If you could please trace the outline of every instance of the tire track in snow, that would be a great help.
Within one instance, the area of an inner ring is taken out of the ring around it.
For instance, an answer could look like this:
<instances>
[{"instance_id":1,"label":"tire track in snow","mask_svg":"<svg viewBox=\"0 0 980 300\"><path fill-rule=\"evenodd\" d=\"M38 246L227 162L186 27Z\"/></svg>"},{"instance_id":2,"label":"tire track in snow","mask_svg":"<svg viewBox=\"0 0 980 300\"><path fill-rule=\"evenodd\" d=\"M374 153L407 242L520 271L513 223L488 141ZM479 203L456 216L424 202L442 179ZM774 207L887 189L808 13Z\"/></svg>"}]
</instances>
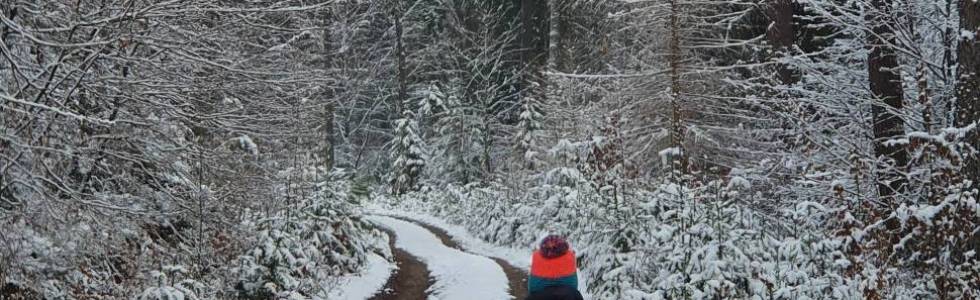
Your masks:
<instances>
[{"instance_id":1,"label":"tire track in snow","mask_svg":"<svg viewBox=\"0 0 980 300\"><path fill-rule=\"evenodd\" d=\"M494 300L509 299L508 289L510 285L507 275L499 264L488 258L448 247L436 234L414 223L385 216L368 216L366 219L390 230L396 238L395 249L399 248L414 256L427 265L432 279L431 284L428 289L430 299L460 299L477 300L481 299Z\"/></svg>"},{"instance_id":2,"label":"tire track in snow","mask_svg":"<svg viewBox=\"0 0 980 300\"><path fill-rule=\"evenodd\" d=\"M527 287L528 274L524 270L514 267L503 259L489 257L499 264L507 276L510 290L510 294L515 298L512 299L522 300L526 298L528 294ZM462 251L467 251L461 245L451 238L447 232L441 228L432 225L402 217L394 217L394 218L415 224L424 228L435 234L445 246Z\"/></svg>"},{"instance_id":3,"label":"tire track in snow","mask_svg":"<svg viewBox=\"0 0 980 300\"><path fill-rule=\"evenodd\" d=\"M385 284L383 289L369 300L423 300L427 299L427 290L430 285L430 275L428 270L424 264L406 251L396 247L396 240L399 238L390 230L381 228L389 237L389 243L397 268Z\"/></svg>"}]
</instances>

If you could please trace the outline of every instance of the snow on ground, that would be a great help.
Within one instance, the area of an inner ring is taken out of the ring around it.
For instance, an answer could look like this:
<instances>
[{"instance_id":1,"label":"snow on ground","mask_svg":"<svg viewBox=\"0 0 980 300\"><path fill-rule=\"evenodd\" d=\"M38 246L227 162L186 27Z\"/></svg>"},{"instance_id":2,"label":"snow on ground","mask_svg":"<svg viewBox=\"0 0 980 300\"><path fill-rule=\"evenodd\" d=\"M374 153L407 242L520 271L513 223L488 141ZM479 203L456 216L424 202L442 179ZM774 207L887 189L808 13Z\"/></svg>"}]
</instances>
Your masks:
<instances>
[{"instance_id":1,"label":"snow on ground","mask_svg":"<svg viewBox=\"0 0 980 300\"><path fill-rule=\"evenodd\" d=\"M508 280L501 267L493 260L447 247L432 233L416 224L384 216L370 216L365 219L392 230L396 237L396 246L410 253L426 264L435 281L429 290L431 299L463 299L472 300L487 299L491 300L510 299L508 291Z\"/></svg>"},{"instance_id":2,"label":"snow on ground","mask_svg":"<svg viewBox=\"0 0 980 300\"><path fill-rule=\"evenodd\" d=\"M533 249L533 245L528 245L526 249L511 248L494 245L471 235L464 227L451 224L439 218L429 215L409 212L372 208L368 213L379 215L385 215L407 219L436 227L445 230L449 236L467 251L485 256L503 259L515 267L528 270L530 266L531 249Z\"/></svg>"},{"instance_id":3,"label":"snow on ground","mask_svg":"<svg viewBox=\"0 0 980 300\"><path fill-rule=\"evenodd\" d=\"M367 299L379 292L383 289L389 278L397 267L378 254L370 253L368 257L367 267L363 273L349 275L339 278L334 282L327 282L327 286L337 287L327 291L325 299L356 300L362 300Z\"/></svg>"},{"instance_id":4,"label":"snow on ground","mask_svg":"<svg viewBox=\"0 0 980 300\"><path fill-rule=\"evenodd\" d=\"M425 214L387 209L377 206L368 207L368 213L376 215L385 215L407 219L419 222L445 230L448 235L468 252L475 253L489 257L498 258L505 260L514 267L526 270L530 270L530 261L532 250L535 246L530 244L524 249L505 247L492 244L471 235L464 227L451 224L440 218ZM585 276L579 276L579 289L585 299L592 299L591 294L587 294L587 282L584 281Z\"/></svg>"}]
</instances>

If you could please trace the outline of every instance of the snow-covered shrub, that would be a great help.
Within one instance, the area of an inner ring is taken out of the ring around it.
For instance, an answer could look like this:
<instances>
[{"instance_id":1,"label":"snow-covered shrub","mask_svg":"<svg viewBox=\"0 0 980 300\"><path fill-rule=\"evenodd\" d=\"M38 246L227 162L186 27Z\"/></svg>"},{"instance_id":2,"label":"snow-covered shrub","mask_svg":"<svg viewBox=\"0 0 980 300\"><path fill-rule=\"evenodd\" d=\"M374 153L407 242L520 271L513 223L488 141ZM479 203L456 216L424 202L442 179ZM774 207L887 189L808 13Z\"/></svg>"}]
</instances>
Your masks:
<instances>
[{"instance_id":1,"label":"snow-covered shrub","mask_svg":"<svg viewBox=\"0 0 980 300\"><path fill-rule=\"evenodd\" d=\"M320 192L301 204L302 220L298 233L300 238L310 243L317 251L314 253L321 267L321 271L325 271L328 276L337 276L354 272L364 266L367 260L367 254L371 252L385 252L387 248L387 236L376 231L371 227L362 222L357 208L351 200L353 196L346 192L350 190L348 181L320 183L318 187Z\"/></svg>"},{"instance_id":2,"label":"snow-covered shrub","mask_svg":"<svg viewBox=\"0 0 980 300\"><path fill-rule=\"evenodd\" d=\"M976 129L973 125L965 128L946 128L923 132L909 132L898 143L908 144L911 160L905 190L893 199L883 202L869 200L858 193L854 183L861 179L837 181L837 204L844 207L828 224L840 239L846 278L859 285L858 296L868 298L913 299L937 297L943 299L976 298L980 285L980 260L976 257L977 246L980 241L980 232L977 228L980 218L980 208L977 204L977 187L971 178L963 178L962 165L972 151L967 143L962 142L968 132Z\"/></svg>"},{"instance_id":3,"label":"snow-covered shrub","mask_svg":"<svg viewBox=\"0 0 980 300\"><path fill-rule=\"evenodd\" d=\"M650 233L646 256L646 267L657 271L658 275L651 277L650 286L643 288L658 298L702 299L707 298L798 299L851 298L846 295L835 296L832 289L843 284L837 274L839 268L833 266L831 257L838 253L833 239L814 233L813 228L795 229L790 227L804 226L809 218L826 213L819 208L802 205L786 214L806 218L786 219L799 221L787 224L778 219L771 219L737 203L742 196L737 189L741 185L711 180L702 187L690 189L667 185L656 199L668 201Z\"/></svg>"},{"instance_id":4,"label":"snow-covered shrub","mask_svg":"<svg viewBox=\"0 0 980 300\"><path fill-rule=\"evenodd\" d=\"M138 300L195 300L202 299L201 295L204 288L203 284L191 279L187 279L176 281L177 277L183 277L188 271L182 266L165 266L159 271L153 271L151 275L157 282L155 286L148 287L135 298Z\"/></svg>"},{"instance_id":5,"label":"snow-covered shrub","mask_svg":"<svg viewBox=\"0 0 980 300\"><path fill-rule=\"evenodd\" d=\"M32 225L39 220L22 220L0 226L4 228L0 237L0 241L10 248L0 252L0 288L4 288L0 294L0 298L14 298L18 295L31 295L27 299L42 297L52 299L94 297L111 298L130 291L114 282L122 274L130 274L135 271L140 257L133 256L130 252L131 247L119 247L129 240L132 247L138 247L138 238L130 232L121 232L111 233L100 230L94 230L90 223L82 222L72 226L60 227L58 231L45 230ZM107 259L101 255L108 244L116 253ZM105 260L107 264L100 264Z\"/></svg>"},{"instance_id":6,"label":"snow-covered shrub","mask_svg":"<svg viewBox=\"0 0 980 300\"><path fill-rule=\"evenodd\" d=\"M585 152L587 148L583 143L575 143L565 139L560 139L548 152L549 156L553 159L564 163L564 165L552 168L546 171L543 175L544 182L549 185L553 185L571 187L587 182L586 176L582 174L578 168L566 166L565 165L575 165L581 155L581 152Z\"/></svg>"},{"instance_id":7,"label":"snow-covered shrub","mask_svg":"<svg viewBox=\"0 0 980 300\"><path fill-rule=\"evenodd\" d=\"M689 187L665 182L646 188L630 187L623 193L602 193L586 182L571 186L539 185L514 187L498 183L480 185L454 186L407 194L397 198L379 198L382 204L441 217L452 223L463 225L478 237L497 244L531 250L538 239L547 232L567 235L577 252L581 278L595 299L701 299L724 298L773 299L853 299L861 296L858 283L843 275L848 263L840 240L824 233L825 220L839 212L814 203L803 203L774 216L760 213L747 205L758 197L747 179L739 178L732 180L717 180L693 184Z\"/></svg>"},{"instance_id":8,"label":"snow-covered shrub","mask_svg":"<svg viewBox=\"0 0 980 300\"><path fill-rule=\"evenodd\" d=\"M936 295L942 299L970 299L980 296L980 258L978 254L980 242L980 232L976 229L980 214L976 189L965 189L963 185L949 187L951 192L934 204L901 204L892 213L865 227L863 233L869 237L862 246L875 251L864 253L867 258L861 267L865 273L860 277L869 282L866 294L910 299ZM876 278L880 282L871 282Z\"/></svg>"},{"instance_id":9,"label":"snow-covered shrub","mask_svg":"<svg viewBox=\"0 0 980 300\"><path fill-rule=\"evenodd\" d=\"M289 231L278 228L267 228L259 232L259 245L241 257L239 266L237 270L239 280L235 287L239 293L239 297L247 299L271 299L283 293L312 289L308 282L304 282L304 278L311 277L315 264L309 256L311 251L305 247L298 237ZM269 222L270 224L264 226L275 226Z\"/></svg>"},{"instance_id":10,"label":"snow-covered shrub","mask_svg":"<svg viewBox=\"0 0 980 300\"><path fill-rule=\"evenodd\" d=\"M321 283L326 282L328 277L344 275L358 271L366 264L368 252L385 253L387 243L383 235L362 223L346 192L349 188L346 181L318 183L316 193L273 217L260 220L258 238L255 246L239 258L238 266L232 271L238 275L235 289L239 297L249 299L279 299L311 297L322 290Z\"/></svg>"}]
</instances>

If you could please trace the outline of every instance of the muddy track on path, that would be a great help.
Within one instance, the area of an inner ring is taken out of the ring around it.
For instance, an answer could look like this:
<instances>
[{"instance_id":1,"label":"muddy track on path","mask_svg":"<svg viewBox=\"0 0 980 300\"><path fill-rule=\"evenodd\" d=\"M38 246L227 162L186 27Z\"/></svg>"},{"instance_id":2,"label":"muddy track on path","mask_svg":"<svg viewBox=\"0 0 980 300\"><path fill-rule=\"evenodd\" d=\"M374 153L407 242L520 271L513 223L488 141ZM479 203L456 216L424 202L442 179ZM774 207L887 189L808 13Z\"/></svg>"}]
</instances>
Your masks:
<instances>
[{"instance_id":1,"label":"muddy track on path","mask_svg":"<svg viewBox=\"0 0 980 300\"><path fill-rule=\"evenodd\" d=\"M375 295L369 300L427 300L427 290L431 284L429 272L425 264L407 252L395 246L397 237L389 230L383 228L379 228L389 236L389 245L398 268L393 275L389 278L382 291Z\"/></svg>"},{"instance_id":2,"label":"muddy track on path","mask_svg":"<svg viewBox=\"0 0 980 300\"><path fill-rule=\"evenodd\" d=\"M511 295L517 300L524 300L527 296L527 273L523 270L516 268L501 258L487 257L498 263L502 268L508 279ZM445 230L422 222L406 218L396 217L396 218L422 227L436 235L442 242L445 246L466 252L472 253L460 246L457 242L453 240ZM473 253L479 255L478 253Z\"/></svg>"}]
</instances>

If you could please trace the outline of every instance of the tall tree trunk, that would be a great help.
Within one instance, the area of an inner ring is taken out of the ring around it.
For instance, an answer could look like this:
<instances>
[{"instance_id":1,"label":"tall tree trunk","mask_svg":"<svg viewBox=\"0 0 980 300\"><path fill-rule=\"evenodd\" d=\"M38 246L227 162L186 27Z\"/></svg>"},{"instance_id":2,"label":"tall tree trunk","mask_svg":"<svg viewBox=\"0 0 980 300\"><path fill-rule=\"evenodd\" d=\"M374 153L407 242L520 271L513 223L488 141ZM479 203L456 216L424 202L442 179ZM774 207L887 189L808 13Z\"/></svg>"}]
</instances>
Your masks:
<instances>
[{"instance_id":1,"label":"tall tree trunk","mask_svg":"<svg viewBox=\"0 0 980 300\"><path fill-rule=\"evenodd\" d=\"M483 152L480 159L486 178L493 174L493 163L492 159L493 145L493 135L491 126L492 118L492 114L488 111L492 108L488 107L485 109L482 132L481 143L483 147Z\"/></svg>"},{"instance_id":2,"label":"tall tree trunk","mask_svg":"<svg viewBox=\"0 0 980 300\"><path fill-rule=\"evenodd\" d=\"M961 38L959 42L957 53L958 57L958 71L959 77L957 82L956 91L958 107L957 126L965 127L976 122L980 121L980 46L978 42L980 38L980 3L974 0L960 0L960 27L962 32L973 32L973 39ZM980 155L972 155L965 162L962 174L967 178L973 180L976 184L980 184ZM967 143L976 149L980 149L980 133L977 128L968 136Z\"/></svg>"},{"instance_id":3,"label":"tall tree trunk","mask_svg":"<svg viewBox=\"0 0 980 300\"><path fill-rule=\"evenodd\" d=\"M538 70L546 65L548 59L549 49L549 41L550 19L551 15L549 10L548 1L540 0L522 0L520 14L521 29L520 38L521 50L523 54L522 58L532 70Z\"/></svg>"},{"instance_id":4,"label":"tall tree trunk","mask_svg":"<svg viewBox=\"0 0 980 300\"><path fill-rule=\"evenodd\" d=\"M519 35L519 44L521 56L521 66L526 68L522 82L525 98L529 96L533 98L542 92L543 86L542 71L547 65L549 58L551 19L551 15L549 7L549 1L541 0L521 0L519 20L521 27Z\"/></svg>"},{"instance_id":5,"label":"tall tree trunk","mask_svg":"<svg viewBox=\"0 0 980 300\"><path fill-rule=\"evenodd\" d=\"M402 21L404 13L399 9L394 21L395 25L396 51L395 55L396 59L397 85L397 97L395 101L396 118L401 118L404 110L403 106L407 100L407 73L405 51L403 37L403 26Z\"/></svg>"},{"instance_id":6,"label":"tall tree trunk","mask_svg":"<svg viewBox=\"0 0 980 300\"><path fill-rule=\"evenodd\" d=\"M332 102L324 107L324 118L323 129L324 138L323 142L325 143L323 150L323 163L328 173L332 170L335 164L335 147L336 141L334 132L335 106ZM333 101L332 97L327 99L327 101Z\"/></svg>"},{"instance_id":7,"label":"tall tree trunk","mask_svg":"<svg viewBox=\"0 0 980 300\"><path fill-rule=\"evenodd\" d=\"M686 173L688 165L687 154L684 148L684 133L681 103L682 92L681 91L683 83L680 82L682 63L680 27L680 16L681 12L679 0L669 0L670 13L668 21L669 40L668 49L668 60L670 87L670 92L669 97L671 110L670 115L670 146L674 150L669 154L671 166L675 174L681 174Z\"/></svg>"},{"instance_id":8,"label":"tall tree trunk","mask_svg":"<svg viewBox=\"0 0 980 300\"><path fill-rule=\"evenodd\" d=\"M547 0L521 0L520 14L519 19L521 24L520 41L522 64L526 69L523 73L523 78L520 101L528 107L536 106L545 98L546 82L543 75L543 70L549 63L552 21L552 7L548 5L553 1ZM488 130L484 154L485 170L489 173L492 169L490 162L490 147L493 139ZM524 159L523 151L521 151L521 158ZM484 124L489 124L489 118ZM533 135L530 131L525 134ZM491 112L487 107L487 113Z\"/></svg>"},{"instance_id":9,"label":"tall tree trunk","mask_svg":"<svg viewBox=\"0 0 980 300\"><path fill-rule=\"evenodd\" d=\"M793 25L794 9L792 0L770 0L767 10L767 15L771 23L767 31L767 38L773 49L773 53L777 57L785 55L791 51L795 41L795 33ZM796 83L798 79L789 67L783 63L776 63L776 75L780 82L785 85L790 85Z\"/></svg>"},{"instance_id":10,"label":"tall tree trunk","mask_svg":"<svg viewBox=\"0 0 980 300\"><path fill-rule=\"evenodd\" d=\"M323 157L322 162L323 166L328 174L332 171L335 165L335 148L336 144L335 131L335 119L336 105L334 101L335 93L334 89L330 87L324 87L325 91L322 99L329 102L324 106L323 117L323 138L322 143L325 143L322 150ZM323 57L323 69L328 70L334 65L333 60L333 56L334 52L332 34L331 30L332 26L324 26L323 37L323 50L321 54ZM329 24L334 18L333 14L331 10L326 10L321 18L326 19L325 24Z\"/></svg>"},{"instance_id":11,"label":"tall tree trunk","mask_svg":"<svg viewBox=\"0 0 980 300\"><path fill-rule=\"evenodd\" d=\"M549 21L548 46L549 50L548 57L548 67L554 70L563 71L565 61L562 56L562 52L564 51L563 39L565 27L565 18L562 14L562 9L559 5L559 0L548 0L549 12Z\"/></svg>"},{"instance_id":12,"label":"tall tree trunk","mask_svg":"<svg viewBox=\"0 0 980 300\"><path fill-rule=\"evenodd\" d=\"M897 42L893 26L897 26L891 10L892 0L872 0L872 8L869 12L868 19L873 34L869 38L868 46L870 50L868 60L868 69L870 84L870 88L874 101L872 111L873 116L874 146L876 157L887 157L895 169L889 169L879 176L878 184L879 196L882 200L890 201L894 196L905 190L907 180L903 171L908 163L908 154L905 145L887 142L891 140L901 138L905 133L903 119L896 113L903 108L903 91L897 55L892 47Z\"/></svg>"},{"instance_id":13,"label":"tall tree trunk","mask_svg":"<svg viewBox=\"0 0 980 300\"><path fill-rule=\"evenodd\" d=\"M784 86L791 86L799 81L797 74L785 63L778 60L792 54L796 43L796 28L794 28L794 18L795 12L793 0L768 0L765 10L769 23L765 32L772 51L771 59L775 64L775 73L773 74L776 84ZM816 119L818 114L812 103L800 103L799 107L795 107L787 112L796 115L796 122L805 122ZM811 147L806 136L794 133L790 133L779 138L791 148L805 150ZM773 96L789 100L796 98L787 90L781 90L776 86L773 91ZM788 124L784 126L799 126Z\"/></svg>"}]
</instances>

